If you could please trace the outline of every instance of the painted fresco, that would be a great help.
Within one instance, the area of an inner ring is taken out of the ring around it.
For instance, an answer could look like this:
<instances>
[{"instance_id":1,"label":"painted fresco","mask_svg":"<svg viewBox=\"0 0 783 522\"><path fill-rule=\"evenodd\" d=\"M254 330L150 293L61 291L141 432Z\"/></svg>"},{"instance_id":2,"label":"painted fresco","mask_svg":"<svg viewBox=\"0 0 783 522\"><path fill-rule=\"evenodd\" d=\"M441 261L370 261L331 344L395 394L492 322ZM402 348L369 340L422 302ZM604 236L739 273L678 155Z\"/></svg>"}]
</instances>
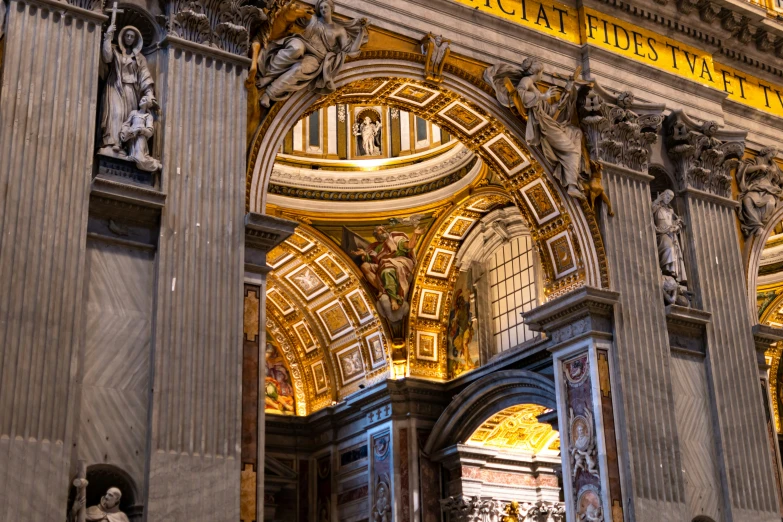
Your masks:
<instances>
[{"instance_id":1,"label":"painted fresco","mask_svg":"<svg viewBox=\"0 0 783 522\"><path fill-rule=\"evenodd\" d=\"M448 376L453 379L461 374L476 368L480 365L480 361L478 337L478 325L471 293L470 271L460 272L455 287L453 297L448 316L447 329Z\"/></svg>"},{"instance_id":2,"label":"painted fresco","mask_svg":"<svg viewBox=\"0 0 783 522\"><path fill-rule=\"evenodd\" d=\"M265 413L288 415L295 415L295 410L294 391L290 374L280 350L274 343L268 341L266 347L266 367L265 390ZM271 339L271 335L266 338Z\"/></svg>"},{"instance_id":3,"label":"painted fresco","mask_svg":"<svg viewBox=\"0 0 783 522\"><path fill-rule=\"evenodd\" d=\"M331 237L356 264L373 295L378 313L387 321L394 339L405 339L405 323L410 311L410 300L414 283L415 270L420 242L433 220L431 215L414 214L400 219L394 218L382 221L372 220L354 223L349 225L313 224L316 228Z\"/></svg>"}]
</instances>

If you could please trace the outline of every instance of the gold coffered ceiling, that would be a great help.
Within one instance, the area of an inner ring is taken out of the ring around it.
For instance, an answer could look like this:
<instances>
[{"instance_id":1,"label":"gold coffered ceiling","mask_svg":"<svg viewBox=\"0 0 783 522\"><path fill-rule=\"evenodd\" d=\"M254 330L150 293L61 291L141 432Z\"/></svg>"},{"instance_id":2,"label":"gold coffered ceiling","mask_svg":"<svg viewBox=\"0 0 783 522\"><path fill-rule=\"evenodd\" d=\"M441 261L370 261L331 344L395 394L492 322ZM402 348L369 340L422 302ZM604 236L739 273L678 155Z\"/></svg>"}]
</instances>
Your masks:
<instances>
[{"instance_id":1,"label":"gold coffered ceiling","mask_svg":"<svg viewBox=\"0 0 783 522\"><path fill-rule=\"evenodd\" d=\"M510 407L492 416L479 427L470 437L467 442L468 445L488 447L535 454L548 453L554 456L559 455L559 433L553 429L550 425L539 422L537 417L547 411L545 407L533 404L524 404Z\"/></svg>"}]
</instances>

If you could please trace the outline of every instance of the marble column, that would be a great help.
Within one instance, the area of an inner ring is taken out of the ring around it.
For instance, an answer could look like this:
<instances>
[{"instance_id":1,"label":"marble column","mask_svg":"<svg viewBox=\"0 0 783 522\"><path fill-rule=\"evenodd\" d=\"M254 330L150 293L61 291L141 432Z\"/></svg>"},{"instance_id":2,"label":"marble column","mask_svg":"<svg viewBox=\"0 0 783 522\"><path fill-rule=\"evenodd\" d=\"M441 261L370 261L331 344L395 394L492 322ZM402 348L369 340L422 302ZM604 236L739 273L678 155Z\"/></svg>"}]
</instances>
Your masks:
<instances>
[{"instance_id":1,"label":"marble column","mask_svg":"<svg viewBox=\"0 0 783 522\"><path fill-rule=\"evenodd\" d=\"M168 17L182 16L182 23L175 24L161 44L158 59L160 72L157 85L163 117L161 186L168 197L161 218L158 255L154 347L154 370L146 521L176 520L236 522L240 514L240 459L243 307L243 283L245 272L245 194L246 94L244 83L250 61L239 48L219 38L214 26L197 32L188 29L187 5L168 4ZM218 21L218 12L207 19ZM199 37L196 43L186 37Z\"/></svg>"},{"instance_id":2,"label":"marble column","mask_svg":"<svg viewBox=\"0 0 783 522\"><path fill-rule=\"evenodd\" d=\"M582 287L524 314L525 322L535 331L545 332L550 339L549 350L552 354L557 398L558 424L560 431L563 485L568 520L623 520L624 510L617 440L615 421L619 395L618 376L621 372L616 363L615 352L620 350L613 338L613 317L619 301L617 292L587 287ZM650 520L654 519L628 517L625 510L625 520Z\"/></svg>"},{"instance_id":3,"label":"marble column","mask_svg":"<svg viewBox=\"0 0 783 522\"><path fill-rule=\"evenodd\" d=\"M613 205L615 216L609 217L605 209L600 209L601 228L609 268L611 289L619 292L619 305L614 310L614 349L612 355L617 374L616 385L619 454L626 457L620 460L625 520L687 520L683 476L672 392L669 345L656 243L656 234L652 224L651 198L649 185L653 177L647 174L648 162L663 121L663 106L635 102L630 92L616 96L605 92L597 85L582 109L583 128L594 156L604 163L603 186Z\"/></svg>"},{"instance_id":4,"label":"marble column","mask_svg":"<svg viewBox=\"0 0 783 522\"><path fill-rule=\"evenodd\" d=\"M65 518L74 430L77 359L83 331L82 318L87 219L95 131L101 22L107 19L98 11L101 3L87 1L9 0L3 42L0 135L0 220L3 232L0 242L0 347L0 520L61 520Z\"/></svg>"},{"instance_id":5,"label":"marble column","mask_svg":"<svg viewBox=\"0 0 783 522\"><path fill-rule=\"evenodd\" d=\"M737 203L731 200L731 172L744 151L744 132L722 130L713 122L698 123L677 110L666 118L665 131L667 152L673 163L680 196L684 203L684 219L687 225L686 257L689 262L689 286L695 295L695 306L712 314L711 327L707 329L706 365L713 410L713 421L718 450L718 458L724 514L728 519L770 521L780 519L778 496L765 426L765 413L759 390L758 367L750 317L748 310L742 258L740 253L736 211ZM688 149L680 146L698 142L705 145Z\"/></svg>"}]
</instances>

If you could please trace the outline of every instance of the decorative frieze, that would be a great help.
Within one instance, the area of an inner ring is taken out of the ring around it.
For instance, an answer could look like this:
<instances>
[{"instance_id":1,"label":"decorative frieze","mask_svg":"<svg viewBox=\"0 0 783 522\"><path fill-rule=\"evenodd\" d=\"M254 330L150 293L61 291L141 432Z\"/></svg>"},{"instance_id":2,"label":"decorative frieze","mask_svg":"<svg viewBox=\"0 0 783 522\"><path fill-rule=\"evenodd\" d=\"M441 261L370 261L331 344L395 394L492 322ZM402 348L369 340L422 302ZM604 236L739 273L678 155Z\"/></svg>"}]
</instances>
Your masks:
<instances>
[{"instance_id":1,"label":"decorative frieze","mask_svg":"<svg viewBox=\"0 0 783 522\"><path fill-rule=\"evenodd\" d=\"M737 165L745 150L745 131L734 131L722 130L717 122L709 121L698 123L679 110L671 113L666 119L665 124L666 150L675 167L675 173L680 190L692 188L726 198L730 196L731 186L731 172Z\"/></svg>"},{"instance_id":2,"label":"decorative frieze","mask_svg":"<svg viewBox=\"0 0 783 522\"><path fill-rule=\"evenodd\" d=\"M508 521L521 522L566 522L565 507L559 503L552 503L541 501L534 503L503 502L488 496L474 496L456 495L441 500L441 509L447 522L504 522Z\"/></svg>"},{"instance_id":3,"label":"decorative frieze","mask_svg":"<svg viewBox=\"0 0 783 522\"><path fill-rule=\"evenodd\" d=\"M591 157L636 171L646 173L653 144L657 142L659 131L663 122L663 105L642 103L635 100L633 93L627 91L614 95L596 85L585 91L579 100L579 111L581 127L585 134L588 150Z\"/></svg>"}]
</instances>

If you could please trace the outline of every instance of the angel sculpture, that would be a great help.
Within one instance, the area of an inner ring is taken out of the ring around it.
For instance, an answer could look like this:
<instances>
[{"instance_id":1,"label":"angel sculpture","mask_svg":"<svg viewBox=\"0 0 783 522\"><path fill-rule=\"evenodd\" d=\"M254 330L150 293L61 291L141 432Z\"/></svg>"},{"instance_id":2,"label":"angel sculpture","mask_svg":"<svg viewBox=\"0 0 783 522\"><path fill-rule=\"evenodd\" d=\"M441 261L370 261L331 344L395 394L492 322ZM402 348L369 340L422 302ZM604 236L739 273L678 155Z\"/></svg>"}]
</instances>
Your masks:
<instances>
[{"instance_id":1,"label":"angel sculpture","mask_svg":"<svg viewBox=\"0 0 783 522\"><path fill-rule=\"evenodd\" d=\"M367 22L366 18L343 21L333 18L334 8L334 0L317 0L314 7L314 12L302 34L291 34L269 43L259 56L257 65L260 78L257 87L266 89L260 99L260 104L265 107L269 107L272 101L279 101L289 98L293 93L305 88L319 94L329 94L336 89L334 81L347 58L357 56L361 46L368 41Z\"/></svg>"},{"instance_id":2,"label":"angel sculpture","mask_svg":"<svg viewBox=\"0 0 783 522\"><path fill-rule=\"evenodd\" d=\"M754 159L746 160L741 163L737 173L737 179L740 191L739 200L741 204L740 214L741 228L746 236L758 235L762 233L765 225L774 212L783 193L783 174L774 159L778 152L775 147L764 147Z\"/></svg>"},{"instance_id":3,"label":"angel sculpture","mask_svg":"<svg viewBox=\"0 0 783 522\"><path fill-rule=\"evenodd\" d=\"M585 200L580 176L589 161L584 147L582 131L575 125L571 123L576 110L577 76L582 72L579 68L573 78L567 80L562 95L558 97L559 87L553 86L543 93L536 86L543 80L544 65L538 60L533 58L526 58L520 67L503 64L497 64L487 69L484 74L484 79L494 87L497 100L506 107L515 106L522 117L527 119L526 138L527 143L532 146L540 146L546 158L554 167L553 174L572 197Z\"/></svg>"}]
</instances>

